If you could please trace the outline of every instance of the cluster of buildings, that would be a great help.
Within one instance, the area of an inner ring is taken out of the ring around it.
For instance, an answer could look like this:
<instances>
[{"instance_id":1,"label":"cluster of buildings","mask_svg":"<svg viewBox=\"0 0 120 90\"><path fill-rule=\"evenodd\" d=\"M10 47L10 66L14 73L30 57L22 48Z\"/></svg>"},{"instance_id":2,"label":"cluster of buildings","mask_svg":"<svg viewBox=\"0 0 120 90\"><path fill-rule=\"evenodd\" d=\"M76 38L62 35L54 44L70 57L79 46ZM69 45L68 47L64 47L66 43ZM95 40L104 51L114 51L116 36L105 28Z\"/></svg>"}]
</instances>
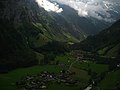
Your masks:
<instances>
[{"instance_id":1,"label":"cluster of buildings","mask_svg":"<svg viewBox=\"0 0 120 90\"><path fill-rule=\"evenodd\" d=\"M28 75L25 77L24 77L20 80L16 82L16 86L17 84L18 88L22 88L26 90L39 90L47 88L47 84L48 85L52 82L59 84L62 84L70 86L78 85L81 83L77 80L74 80L69 77L73 74L75 73L73 73L62 71L58 74L52 73L50 73L46 71L45 71L41 73L36 75L30 75L32 76Z\"/></svg>"}]
</instances>

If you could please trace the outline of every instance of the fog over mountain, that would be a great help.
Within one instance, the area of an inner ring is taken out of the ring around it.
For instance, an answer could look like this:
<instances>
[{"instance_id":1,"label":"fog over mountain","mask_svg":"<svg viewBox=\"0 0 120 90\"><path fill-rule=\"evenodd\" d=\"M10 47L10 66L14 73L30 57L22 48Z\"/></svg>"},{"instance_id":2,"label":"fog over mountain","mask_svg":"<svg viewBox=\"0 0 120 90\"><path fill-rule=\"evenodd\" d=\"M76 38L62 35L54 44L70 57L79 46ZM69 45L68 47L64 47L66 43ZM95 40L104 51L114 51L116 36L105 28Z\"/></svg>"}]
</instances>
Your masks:
<instances>
[{"instance_id":1,"label":"fog over mountain","mask_svg":"<svg viewBox=\"0 0 120 90\"><path fill-rule=\"evenodd\" d=\"M53 3L47 0L36 0L36 2L37 2L39 6L43 7L46 11L52 11L58 13L62 12L64 10L61 8L59 8L59 5L55 3Z\"/></svg>"},{"instance_id":2,"label":"fog over mountain","mask_svg":"<svg viewBox=\"0 0 120 90\"><path fill-rule=\"evenodd\" d=\"M79 16L82 17L90 17L95 18L99 20L103 20L107 22L112 22L116 21L119 18L120 14L120 10L119 12L120 6L120 1L118 0L36 0L40 6L42 6L45 10L49 11L53 11L59 13L63 11L65 9L63 9L58 5L60 4L56 4L56 2L62 4L67 5L71 7L76 10L77 10Z\"/></svg>"}]
</instances>

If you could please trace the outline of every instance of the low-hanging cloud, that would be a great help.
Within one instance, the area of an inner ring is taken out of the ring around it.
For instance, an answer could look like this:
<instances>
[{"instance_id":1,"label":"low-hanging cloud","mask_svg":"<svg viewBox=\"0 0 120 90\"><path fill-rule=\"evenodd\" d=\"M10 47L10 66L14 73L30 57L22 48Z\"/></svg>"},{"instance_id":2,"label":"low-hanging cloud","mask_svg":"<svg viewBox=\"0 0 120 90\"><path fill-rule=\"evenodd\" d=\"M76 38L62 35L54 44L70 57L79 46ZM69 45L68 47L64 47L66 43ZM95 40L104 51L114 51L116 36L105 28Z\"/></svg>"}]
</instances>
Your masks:
<instances>
[{"instance_id":1,"label":"low-hanging cloud","mask_svg":"<svg viewBox=\"0 0 120 90\"><path fill-rule=\"evenodd\" d=\"M67 5L73 8L78 11L79 16L84 17L92 17L100 20L104 20L108 22L110 22L114 21L114 17L113 19L110 13L110 11L112 11L116 13L118 13L118 11L114 10L115 6L118 6L120 3L120 1L118 0L116 3L116 0L50 0L53 1L57 2L59 3Z\"/></svg>"},{"instance_id":2,"label":"low-hanging cloud","mask_svg":"<svg viewBox=\"0 0 120 90\"><path fill-rule=\"evenodd\" d=\"M57 3L68 5L69 6L77 11L79 16L82 17L90 17L95 18L100 20L104 20L108 22L112 22L116 20L115 19L113 15L112 16L110 12L113 12L117 14L120 13L119 8L118 10L114 9L116 8L116 6L120 7L120 2L119 0L36 0L37 3L38 1L39 6L43 7L46 11L52 11L57 13L61 13L63 10L64 9L60 8L58 4ZM58 2L56 3L52 3L54 2ZM53 1L51 2L49 1Z\"/></svg>"},{"instance_id":3,"label":"low-hanging cloud","mask_svg":"<svg viewBox=\"0 0 120 90\"><path fill-rule=\"evenodd\" d=\"M53 3L48 0L36 0L36 2L37 2L39 6L43 7L45 10L49 12L50 11L56 12L57 13L61 13L63 11L62 7L61 9L57 3Z\"/></svg>"}]
</instances>

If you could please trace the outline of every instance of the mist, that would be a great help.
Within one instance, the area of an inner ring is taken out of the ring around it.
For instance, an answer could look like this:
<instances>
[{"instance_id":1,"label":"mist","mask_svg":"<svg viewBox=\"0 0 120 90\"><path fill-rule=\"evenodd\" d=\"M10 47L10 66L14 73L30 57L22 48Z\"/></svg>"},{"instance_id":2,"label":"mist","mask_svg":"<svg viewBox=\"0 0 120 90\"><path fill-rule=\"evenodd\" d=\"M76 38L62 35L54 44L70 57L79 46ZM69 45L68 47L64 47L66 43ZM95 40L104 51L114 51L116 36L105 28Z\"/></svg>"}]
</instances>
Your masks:
<instances>
[{"instance_id":1,"label":"mist","mask_svg":"<svg viewBox=\"0 0 120 90\"><path fill-rule=\"evenodd\" d=\"M85 18L90 17L95 18L99 20L103 20L107 22L112 22L116 21L116 16L115 18L116 14L118 17L120 14L120 10L119 12L120 6L120 1L118 0L119 1L109 0L36 0L36 1L40 7L44 8L46 11L50 12L50 11L58 13L60 13L65 10L59 6L59 4L63 4L69 6L77 11L78 15L81 17L87 17ZM112 15L111 13L112 11Z\"/></svg>"},{"instance_id":2,"label":"mist","mask_svg":"<svg viewBox=\"0 0 120 90\"><path fill-rule=\"evenodd\" d=\"M103 20L107 22L114 22L115 20L114 16L109 13L112 12L115 14L119 14L119 10L116 10L117 6L118 7L120 8L120 1L118 0L119 1L113 0L50 0L53 1L58 2L58 3L67 5L69 6L77 11L79 16L82 17L91 17L101 20Z\"/></svg>"}]
</instances>

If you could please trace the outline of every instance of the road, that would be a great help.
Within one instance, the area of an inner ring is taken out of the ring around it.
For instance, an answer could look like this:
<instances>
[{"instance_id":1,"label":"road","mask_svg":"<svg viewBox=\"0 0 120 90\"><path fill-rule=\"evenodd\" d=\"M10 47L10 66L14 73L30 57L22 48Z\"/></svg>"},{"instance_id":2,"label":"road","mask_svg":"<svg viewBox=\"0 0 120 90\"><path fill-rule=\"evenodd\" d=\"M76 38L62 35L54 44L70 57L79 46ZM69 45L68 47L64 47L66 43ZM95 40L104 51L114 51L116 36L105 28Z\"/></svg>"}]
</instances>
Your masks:
<instances>
[{"instance_id":1,"label":"road","mask_svg":"<svg viewBox=\"0 0 120 90\"><path fill-rule=\"evenodd\" d=\"M91 90L92 88L92 84L91 84L86 88L83 90Z\"/></svg>"}]
</instances>

